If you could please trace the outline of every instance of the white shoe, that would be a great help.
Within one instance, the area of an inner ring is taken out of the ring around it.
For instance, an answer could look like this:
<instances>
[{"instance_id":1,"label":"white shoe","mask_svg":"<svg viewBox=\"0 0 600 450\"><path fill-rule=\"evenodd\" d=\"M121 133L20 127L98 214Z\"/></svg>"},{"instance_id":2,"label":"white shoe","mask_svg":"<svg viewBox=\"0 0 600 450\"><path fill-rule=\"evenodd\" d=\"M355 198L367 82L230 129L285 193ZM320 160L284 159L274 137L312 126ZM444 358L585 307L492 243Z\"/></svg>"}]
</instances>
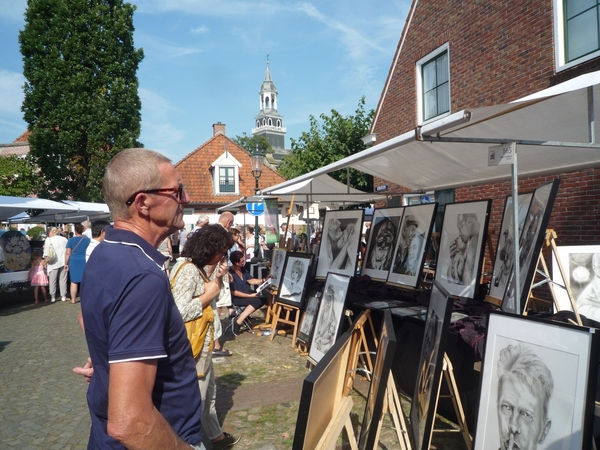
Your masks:
<instances>
[{"instance_id":1,"label":"white shoe","mask_svg":"<svg viewBox=\"0 0 600 450\"><path fill-rule=\"evenodd\" d=\"M51 303L54 303L56 300L53 296L51 299Z\"/></svg>"},{"instance_id":2,"label":"white shoe","mask_svg":"<svg viewBox=\"0 0 600 450\"><path fill-rule=\"evenodd\" d=\"M61 300L62 302L66 302L67 300L67 298L66 297L62 297Z\"/></svg>"}]
</instances>

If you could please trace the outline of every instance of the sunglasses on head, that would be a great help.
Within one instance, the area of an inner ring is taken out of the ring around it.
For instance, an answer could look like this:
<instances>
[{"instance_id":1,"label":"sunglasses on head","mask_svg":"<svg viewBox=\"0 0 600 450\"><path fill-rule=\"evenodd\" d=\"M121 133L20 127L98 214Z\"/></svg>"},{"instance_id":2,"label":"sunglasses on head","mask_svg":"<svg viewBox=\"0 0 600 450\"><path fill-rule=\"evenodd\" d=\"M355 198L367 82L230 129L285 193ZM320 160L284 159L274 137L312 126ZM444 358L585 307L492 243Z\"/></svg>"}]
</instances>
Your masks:
<instances>
[{"instance_id":1,"label":"sunglasses on head","mask_svg":"<svg viewBox=\"0 0 600 450\"><path fill-rule=\"evenodd\" d=\"M183 198L184 188L184 184L179 184L179 187L169 188L162 188L145 190L141 190L136 192L126 201L126 205L129 206L134 202L137 195L143 193L151 194L168 193L175 193L178 201L181 202Z\"/></svg>"}]
</instances>

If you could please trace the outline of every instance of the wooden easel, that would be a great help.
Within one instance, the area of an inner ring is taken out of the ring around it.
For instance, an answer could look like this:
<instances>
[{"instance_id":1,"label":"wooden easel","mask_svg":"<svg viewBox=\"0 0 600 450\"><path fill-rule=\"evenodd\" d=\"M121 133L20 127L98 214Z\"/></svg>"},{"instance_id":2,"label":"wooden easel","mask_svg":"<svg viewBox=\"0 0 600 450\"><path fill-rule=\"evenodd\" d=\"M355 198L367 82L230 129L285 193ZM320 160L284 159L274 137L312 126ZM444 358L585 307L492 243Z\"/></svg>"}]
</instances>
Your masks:
<instances>
[{"instance_id":1,"label":"wooden easel","mask_svg":"<svg viewBox=\"0 0 600 450\"><path fill-rule=\"evenodd\" d=\"M547 265L543 256L543 251L541 250L538 256L536 266L536 273L542 276L544 279L537 283L532 282L529 288L527 299L524 308L524 315L527 315L527 309L531 300L537 300L532 294L533 289L548 283L556 310L560 310L554 287L555 284L565 289L567 293L571 306L577 320L576 324L583 325L582 321L580 316L570 287L569 280L559 257L555 241L557 237L556 233L553 229L547 228L543 248L549 248L550 252L554 255L558 264L558 267L564 283L564 286L554 282L551 278Z\"/></svg>"},{"instance_id":2,"label":"wooden easel","mask_svg":"<svg viewBox=\"0 0 600 450\"><path fill-rule=\"evenodd\" d=\"M332 450L336 447L337 440L341 432L345 427L350 446L352 450L358 450L358 446L356 440L350 416L351 411L353 406L353 402L351 396L345 396L342 400L337 410L337 414L330 422L314 450Z\"/></svg>"},{"instance_id":3,"label":"wooden easel","mask_svg":"<svg viewBox=\"0 0 600 450\"><path fill-rule=\"evenodd\" d=\"M290 325L293 327L292 344L292 348L296 349L296 340L300 316L300 308L293 306L276 302L275 301L273 319L272 323L270 340L274 339L277 330L277 326L280 324Z\"/></svg>"},{"instance_id":4,"label":"wooden easel","mask_svg":"<svg viewBox=\"0 0 600 450\"><path fill-rule=\"evenodd\" d=\"M267 308L265 314L265 322L254 327L254 329L258 329L262 330L271 329L272 327L272 321L274 317L274 312L277 294L277 289L271 290L266 290L268 294Z\"/></svg>"},{"instance_id":5,"label":"wooden easel","mask_svg":"<svg viewBox=\"0 0 600 450\"><path fill-rule=\"evenodd\" d=\"M377 433L374 443L374 448L378 447L379 440L384 418L386 413L389 415L394 425L401 450L410 450L412 449L400 398L397 391L394 379L393 374L390 372L386 389L384 406L382 415L379 419Z\"/></svg>"},{"instance_id":6,"label":"wooden easel","mask_svg":"<svg viewBox=\"0 0 600 450\"><path fill-rule=\"evenodd\" d=\"M360 369L369 381L374 367L365 332L365 324L369 324L372 336L376 337L370 309L366 309L353 324L351 317L354 313L350 310L346 310L345 314L353 328L351 343L349 370L350 381L346 383L346 387L344 391L344 395L348 395L353 386L356 372ZM374 345L377 349L377 340L375 339ZM359 361L363 367L359 369Z\"/></svg>"}]
</instances>

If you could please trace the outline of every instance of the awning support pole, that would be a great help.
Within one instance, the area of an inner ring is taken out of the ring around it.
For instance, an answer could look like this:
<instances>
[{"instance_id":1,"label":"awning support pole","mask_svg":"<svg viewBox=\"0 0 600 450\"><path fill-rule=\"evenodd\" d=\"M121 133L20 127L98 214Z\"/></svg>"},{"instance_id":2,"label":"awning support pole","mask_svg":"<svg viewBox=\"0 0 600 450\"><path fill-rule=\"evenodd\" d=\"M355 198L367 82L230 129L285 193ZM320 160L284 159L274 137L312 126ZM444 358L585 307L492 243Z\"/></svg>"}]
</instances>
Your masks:
<instances>
[{"instance_id":1,"label":"awning support pole","mask_svg":"<svg viewBox=\"0 0 600 450\"><path fill-rule=\"evenodd\" d=\"M591 144L595 143L595 123L594 102L593 87L591 86L587 88L588 112L589 134L589 140Z\"/></svg>"},{"instance_id":2,"label":"awning support pole","mask_svg":"<svg viewBox=\"0 0 600 450\"><path fill-rule=\"evenodd\" d=\"M513 214L513 220L514 252L514 285L515 307L515 311L517 314L521 314L520 303L520 295L521 291L520 286L520 262L519 243L520 239L519 232L519 213L518 190L518 177L517 154L517 145L514 141L512 144L513 162L511 165L512 169L512 192Z\"/></svg>"}]
</instances>

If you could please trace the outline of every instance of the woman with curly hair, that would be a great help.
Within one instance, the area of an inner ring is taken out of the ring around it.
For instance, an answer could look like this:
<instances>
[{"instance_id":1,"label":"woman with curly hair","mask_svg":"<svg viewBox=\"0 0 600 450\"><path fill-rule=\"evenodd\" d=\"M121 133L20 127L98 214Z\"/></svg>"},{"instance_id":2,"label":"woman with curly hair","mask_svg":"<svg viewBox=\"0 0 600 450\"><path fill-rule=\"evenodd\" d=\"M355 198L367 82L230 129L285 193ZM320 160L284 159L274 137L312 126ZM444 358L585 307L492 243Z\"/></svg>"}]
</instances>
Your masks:
<instances>
[{"instance_id":1,"label":"woman with curly hair","mask_svg":"<svg viewBox=\"0 0 600 450\"><path fill-rule=\"evenodd\" d=\"M219 224L209 224L190 234L181 255L172 269L170 279L174 299L188 330L188 338L191 331L189 324L205 315L208 326L201 350L191 341L195 359L202 402L202 428L206 437L212 441L212 449L220 449L229 448L240 440L222 431L216 412L216 388L212 358L213 343L217 342L222 333L220 321L217 313L216 300L223 288L223 276L227 277L228 268L227 253L233 242L231 234Z\"/></svg>"}]
</instances>

